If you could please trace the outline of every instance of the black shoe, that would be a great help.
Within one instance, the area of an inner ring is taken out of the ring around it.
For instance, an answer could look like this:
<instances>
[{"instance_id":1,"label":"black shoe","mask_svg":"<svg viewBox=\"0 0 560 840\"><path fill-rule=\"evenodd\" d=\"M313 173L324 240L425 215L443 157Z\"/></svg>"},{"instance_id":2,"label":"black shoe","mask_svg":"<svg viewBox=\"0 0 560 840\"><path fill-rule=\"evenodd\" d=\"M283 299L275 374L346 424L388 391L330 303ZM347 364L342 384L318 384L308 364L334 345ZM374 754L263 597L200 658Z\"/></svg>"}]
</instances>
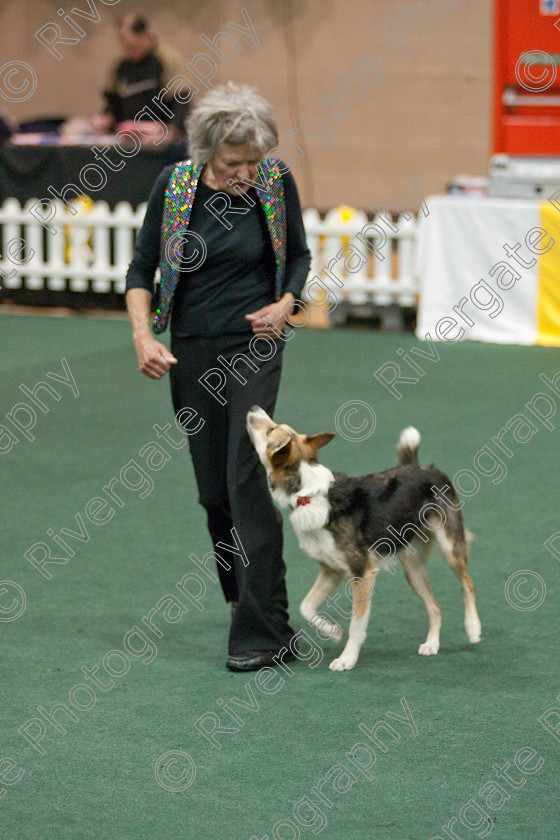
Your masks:
<instances>
[{"instance_id":1,"label":"black shoe","mask_svg":"<svg viewBox=\"0 0 560 840\"><path fill-rule=\"evenodd\" d=\"M297 657L288 650L283 652L281 657L279 657L279 651L264 651L250 652L228 657L226 662L226 666L229 670L238 672L247 671L258 670L263 667L278 666L278 656L281 662L288 661L292 661ZM276 661L273 657L277 657Z\"/></svg>"}]
</instances>

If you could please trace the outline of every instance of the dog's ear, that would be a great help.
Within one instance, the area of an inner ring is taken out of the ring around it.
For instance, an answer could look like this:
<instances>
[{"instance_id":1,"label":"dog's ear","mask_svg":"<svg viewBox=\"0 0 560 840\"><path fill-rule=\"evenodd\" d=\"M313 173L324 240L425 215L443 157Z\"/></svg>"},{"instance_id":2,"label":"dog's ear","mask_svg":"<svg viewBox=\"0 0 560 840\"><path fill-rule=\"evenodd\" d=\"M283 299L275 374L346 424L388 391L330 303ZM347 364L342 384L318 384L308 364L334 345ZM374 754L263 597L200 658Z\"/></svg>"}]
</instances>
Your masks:
<instances>
[{"instance_id":1,"label":"dog's ear","mask_svg":"<svg viewBox=\"0 0 560 840\"><path fill-rule=\"evenodd\" d=\"M267 449L272 466L278 466L284 462L289 457L291 450L292 440L289 434L286 433L276 440L273 445L269 445Z\"/></svg>"},{"instance_id":2,"label":"dog's ear","mask_svg":"<svg viewBox=\"0 0 560 840\"><path fill-rule=\"evenodd\" d=\"M312 436L306 436L305 442L312 454L312 457L315 458L319 449L327 444L335 437L334 433L319 433Z\"/></svg>"}]
</instances>

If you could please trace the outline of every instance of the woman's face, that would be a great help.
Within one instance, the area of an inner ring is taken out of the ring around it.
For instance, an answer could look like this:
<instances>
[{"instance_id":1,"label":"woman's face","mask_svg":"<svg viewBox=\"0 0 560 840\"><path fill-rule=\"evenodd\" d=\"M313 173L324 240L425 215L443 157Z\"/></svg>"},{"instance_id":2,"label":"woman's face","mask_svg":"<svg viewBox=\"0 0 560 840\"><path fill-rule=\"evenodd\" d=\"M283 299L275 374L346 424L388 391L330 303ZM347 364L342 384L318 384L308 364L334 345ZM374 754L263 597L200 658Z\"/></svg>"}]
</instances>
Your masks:
<instances>
[{"instance_id":1,"label":"woman's face","mask_svg":"<svg viewBox=\"0 0 560 840\"><path fill-rule=\"evenodd\" d=\"M257 173L257 165L261 158L255 147L248 144L239 144L235 145L223 144L218 151L208 162L207 169L207 179L208 185L215 189L234 195L241 189L244 193L249 189L248 185L242 183L242 179L255 180Z\"/></svg>"}]
</instances>

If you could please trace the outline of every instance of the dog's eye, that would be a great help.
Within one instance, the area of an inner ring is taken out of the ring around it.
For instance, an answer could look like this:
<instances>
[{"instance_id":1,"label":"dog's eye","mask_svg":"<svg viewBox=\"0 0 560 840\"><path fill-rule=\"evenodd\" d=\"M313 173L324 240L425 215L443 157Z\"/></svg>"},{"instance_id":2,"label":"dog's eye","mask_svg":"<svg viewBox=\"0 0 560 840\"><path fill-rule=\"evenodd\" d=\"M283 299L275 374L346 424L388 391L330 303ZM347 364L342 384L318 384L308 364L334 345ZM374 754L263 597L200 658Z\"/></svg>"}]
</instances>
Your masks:
<instances>
[{"instance_id":1,"label":"dog's eye","mask_svg":"<svg viewBox=\"0 0 560 840\"><path fill-rule=\"evenodd\" d=\"M269 427L266 431L266 436L268 436L270 435L272 431L272 427Z\"/></svg>"}]
</instances>

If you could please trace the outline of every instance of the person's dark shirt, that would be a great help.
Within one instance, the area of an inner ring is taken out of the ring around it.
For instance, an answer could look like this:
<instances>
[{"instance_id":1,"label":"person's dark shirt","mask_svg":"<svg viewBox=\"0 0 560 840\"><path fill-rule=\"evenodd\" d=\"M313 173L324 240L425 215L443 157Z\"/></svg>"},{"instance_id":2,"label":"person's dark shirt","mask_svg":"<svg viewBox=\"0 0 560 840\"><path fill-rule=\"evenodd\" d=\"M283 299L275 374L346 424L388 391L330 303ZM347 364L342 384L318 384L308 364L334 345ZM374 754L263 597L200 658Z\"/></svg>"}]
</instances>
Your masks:
<instances>
[{"instance_id":1,"label":"person's dark shirt","mask_svg":"<svg viewBox=\"0 0 560 840\"><path fill-rule=\"evenodd\" d=\"M219 194L199 179L188 230L203 238L207 254L201 259L203 247L195 237L184 237L185 246L180 265L200 266L191 271L182 271L175 291L171 319L171 329L177 336L251 332L251 325L243 316L274 302L275 261L264 213L254 189L250 188L245 197L228 195L232 208L248 212L224 216L232 226L230 230L204 205ZM153 291L154 272L159 263L161 227L165 190L174 166L164 168L156 182L150 197L143 226L137 237L133 257L127 273L127 288L141 287ZM289 171L283 177L285 196L287 249L286 260L286 280L282 293L291 292L298 299L309 271L310 254L307 247L296 186ZM255 202L249 209L248 201ZM197 248L201 255L195 258Z\"/></svg>"},{"instance_id":2,"label":"person's dark shirt","mask_svg":"<svg viewBox=\"0 0 560 840\"><path fill-rule=\"evenodd\" d=\"M204 245L194 237L186 240L183 250L183 265L188 261L195 266L203 259L202 265L192 271L182 271L175 292L171 328L176 336L209 335L249 331L251 326L244 316L267 305L273 295L275 266L271 247L267 247L268 236L265 219L253 187L248 190L247 199L237 195L228 197L231 208L240 213L228 216L230 229L205 205L216 197L217 192L200 181L197 190L197 199L193 205L188 231L200 237Z\"/></svg>"},{"instance_id":3,"label":"person's dark shirt","mask_svg":"<svg viewBox=\"0 0 560 840\"><path fill-rule=\"evenodd\" d=\"M154 100L165 85L164 78L164 69L162 61L153 53L149 53L138 62L134 62L126 59L120 62L116 68L114 85L104 93L108 101L107 110L113 117L116 123L134 119L146 106L154 108Z\"/></svg>"}]
</instances>

